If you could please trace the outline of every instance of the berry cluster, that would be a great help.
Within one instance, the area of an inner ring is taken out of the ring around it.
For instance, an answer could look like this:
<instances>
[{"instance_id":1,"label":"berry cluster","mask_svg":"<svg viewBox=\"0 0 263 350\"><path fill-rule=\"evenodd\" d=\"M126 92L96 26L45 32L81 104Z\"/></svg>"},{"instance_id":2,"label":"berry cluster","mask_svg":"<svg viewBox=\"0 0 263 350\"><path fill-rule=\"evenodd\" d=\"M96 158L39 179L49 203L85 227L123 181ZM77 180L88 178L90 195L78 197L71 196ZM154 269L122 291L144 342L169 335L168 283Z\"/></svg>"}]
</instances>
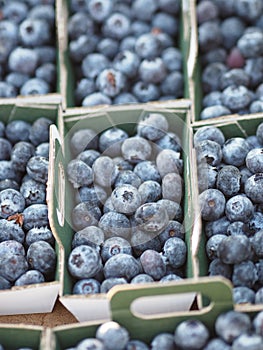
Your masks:
<instances>
[{"instance_id":1,"label":"berry cluster","mask_svg":"<svg viewBox=\"0 0 263 350\"><path fill-rule=\"evenodd\" d=\"M263 8L263 4L261 0L244 0L240 1L232 0L227 1L223 0L200 0L197 5L196 10L198 25L198 40L202 70L201 81L203 93L202 108L200 115L200 119L205 119L217 117L234 113L243 114L263 112L263 18L262 14Z\"/></svg>"},{"instance_id":2,"label":"berry cluster","mask_svg":"<svg viewBox=\"0 0 263 350\"><path fill-rule=\"evenodd\" d=\"M43 95L55 91L56 77L56 73L55 10L54 0L38 0L34 1L30 0L4 1L0 3L0 15L1 19L0 24L0 97L8 98L20 95Z\"/></svg>"},{"instance_id":3,"label":"berry cluster","mask_svg":"<svg viewBox=\"0 0 263 350\"><path fill-rule=\"evenodd\" d=\"M13 120L6 124L0 122L0 290L18 286L39 283L54 280L54 275L56 263L56 253L54 247L54 238L49 226L48 211L46 200L46 183L48 178L49 150L49 127L52 121L44 117L40 117L31 124L22 120Z\"/></svg>"},{"instance_id":4,"label":"berry cluster","mask_svg":"<svg viewBox=\"0 0 263 350\"><path fill-rule=\"evenodd\" d=\"M70 142L73 159L68 162L67 169L68 180L75 190L75 205L72 211L72 226L75 231L72 242L72 250L68 258L68 269L74 281L73 294L105 293L115 284L176 280L184 277L184 270L187 253L183 223L183 163L180 139L177 134L168 131L169 125L166 117L160 113L147 113L144 118L136 124L136 134L130 137L125 130L118 127L112 127L98 135L92 129L81 129L73 133Z\"/></svg>"},{"instance_id":5,"label":"berry cluster","mask_svg":"<svg viewBox=\"0 0 263 350\"><path fill-rule=\"evenodd\" d=\"M204 228L207 239L206 250L209 261L209 275L221 275L231 280L233 284L233 296L235 303L263 303L263 214L262 210L263 198L262 194L263 184L263 122L257 126L256 134L248 137L233 137L226 140L224 135L220 129L214 126L208 126L200 127L194 135L194 144L196 152L198 165L198 172L199 198L201 214L204 224Z\"/></svg>"},{"instance_id":6,"label":"berry cluster","mask_svg":"<svg viewBox=\"0 0 263 350\"><path fill-rule=\"evenodd\" d=\"M231 310L221 314L217 317L213 328L213 334L202 321L190 318L178 324L175 328L174 333L168 332L161 332L152 338L150 345L143 341L135 339L131 339L129 333L126 328L114 321L109 321L101 324L97 329L94 337L84 338L77 343L75 347L71 347L72 350L92 349L101 350L174 350L178 349L185 350L219 350L262 349L263 339L262 325L263 319L263 311L259 312L252 317L240 312Z\"/></svg>"},{"instance_id":7,"label":"berry cluster","mask_svg":"<svg viewBox=\"0 0 263 350\"><path fill-rule=\"evenodd\" d=\"M75 99L76 105L90 106L101 104L116 104L152 101L162 99L175 99L183 96L183 75L182 54L178 48L179 20L181 5L181 0L161 0L157 1L145 0L126 1L112 0L94 0L88 1L70 0L70 16L68 22L69 54L76 76Z\"/></svg>"}]
</instances>

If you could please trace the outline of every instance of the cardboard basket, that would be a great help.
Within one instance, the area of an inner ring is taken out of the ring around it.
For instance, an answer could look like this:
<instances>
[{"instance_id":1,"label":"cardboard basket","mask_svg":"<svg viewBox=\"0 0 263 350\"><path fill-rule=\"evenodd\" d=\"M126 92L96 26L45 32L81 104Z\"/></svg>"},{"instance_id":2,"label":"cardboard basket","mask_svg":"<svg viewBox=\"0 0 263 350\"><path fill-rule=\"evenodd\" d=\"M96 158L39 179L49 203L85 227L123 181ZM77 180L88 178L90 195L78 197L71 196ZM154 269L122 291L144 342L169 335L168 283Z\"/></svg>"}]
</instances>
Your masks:
<instances>
[{"instance_id":1,"label":"cardboard basket","mask_svg":"<svg viewBox=\"0 0 263 350\"><path fill-rule=\"evenodd\" d=\"M68 19L70 15L69 4L69 0L56 0L58 37L58 49L59 47L58 62L59 90L61 93L63 101L63 110L73 107L77 107L74 96L74 90L76 81L74 69L74 66L69 56L68 47L69 42L68 39L68 28L67 30ZM189 8L189 0L181 0L181 7L178 46L182 53L183 57L184 92L184 98L189 98L189 89L188 83L187 62L190 49L190 32L191 34Z\"/></svg>"},{"instance_id":2,"label":"cardboard basket","mask_svg":"<svg viewBox=\"0 0 263 350\"><path fill-rule=\"evenodd\" d=\"M201 123L209 121L207 120L200 120L200 114L202 110L202 100L204 96L202 86L202 70L200 56L198 41L198 25L196 13L196 8L197 0L189 0L189 6L190 26L191 30L190 43L190 48L188 60L188 70L187 68L188 75L189 93L189 97L192 103L192 117L191 122L196 123L200 122ZM239 117L240 115L235 113L211 119L215 122L221 123L220 122L225 119L231 119ZM260 112L255 114L256 115L260 116ZM249 114L252 116L254 114Z\"/></svg>"},{"instance_id":3,"label":"cardboard basket","mask_svg":"<svg viewBox=\"0 0 263 350\"><path fill-rule=\"evenodd\" d=\"M15 350L19 348L29 348L33 350L37 350L41 348L45 341L45 337L46 337L44 328L40 326L31 326L23 324L18 325L8 324L0 324L0 344L6 349L11 350Z\"/></svg>"},{"instance_id":4,"label":"cardboard basket","mask_svg":"<svg viewBox=\"0 0 263 350\"><path fill-rule=\"evenodd\" d=\"M228 281L221 278L201 278L199 279L191 279L175 282L171 282L170 285L157 285L149 284L142 286L138 285L132 288L129 286L115 286L109 293L109 299L111 314L111 320L115 321L126 328L130 335L130 339L137 339L150 344L153 337L162 332L168 332L173 334L176 327L179 323L187 319L198 319L206 325L212 334L214 330L214 323L219 314L233 309L231 287ZM85 338L94 337L97 329L104 320L94 322L83 322L79 324L55 327L49 330L45 346L40 350L61 350L75 346L80 341ZM197 307L190 307L190 310L182 309L187 299L191 300L195 296L197 303ZM177 312L171 311L172 304L178 304ZM206 298L206 303L201 302ZM159 305L158 310L155 305Z\"/></svg>"},{"instance_id":5,"label":"cardboard basket","mask_svg":"<svg viewBox=\"0 0 263 350\"><path fill-rule=\"evenodd\" d=\"M0 315L28 314L33 313L51 312L58 295L60 284L61 284L59 270L61 263L62 254L61 252L62 248L56 239L55 248L57 256L57 262L56 275L54 281L31 285L23 286L14 286L10 289L0 291ZM5 100L0 106L0 119L5 123L15 120L21 119L31 123L40 117L46 117L52 120L56 124L59 118L59 114L61 108L59 104L43 102L37 104L33 104L31 98L27 99L23 99L23 104L20 99L13 102ZM53 181L53 174L50 167L49 172L47 186L47 203L50 208L51 204L49 200L49 194ZM53 215L51 210L49 207L49 216Z\"/></svg>"},{"instance_id":6,"label":"cardboard basket","mask_svg":"<svg viewBox=\"0 0 263 350\"><path fill-rule=\"evenodd\" d=\"M226 140L232 137L241 137L245 138L248 136L255 135L256 131L258 125L263 122L263 114L259 115L238 116L232 117L231 120L227 117L223 117L218 120L213 119L198 123L194 123L192 126L194 134L201 126L209 126L209 125L218 127L224 134ZM205 250L206 238L200 212L198 208L196 213L200 213L195 218L195 226L193 230L196 234L196 241L198 243L193 250L194 259L198 268L198 276L207 276L208 272L208 266L209 260ZM246 303L244 304L234 304L234 308L239 311L250 312L254 312L262 310L263 304L251 304ZM197 208L199 207L198 198L198 190L196 165L196 161L194 161L193 166L194 176L193 205ZM193 149L193 160L195 157L195 153Z\"/></svg>"},{"instance_id":7,"label":"cardboard basket","mask_svg":"<svg viewBox=\"0 0 263 350\"><path fill-rule=\"evenodd\" d=\"M191 155L189 152L189 145L191 141L191 134L189 126L189 104L183 107L174 103L174 107L157 104L152 104L128 106L118 106L104 109L100 109L98 113L87 113L85 109L73 109L64 114L63 132L59 133L65 135L61 141L56 127L52 128L54 144L52 148L56 153L51 158L56 161L52 166L55 170L55 177L52 200L54 207L53 212L57 214L52 217L52 225L64 248L64 264L61 269L63 284L60 294L60 300L65 307L80 321L109 318L109 306L106 294L86 295L72 295L73 280L70 275L67 268L67 262L71 249L72 238L75 231L72 228L70 221L71 211L74 205L73 189L67 180L66 173L66 168L67 164L72 157L69 147L69 139L73 132L82 128L90 128L99 133L102 131L115 125L122 127L131 135L134 133L136 123L145 113L153 111L163 113L167 118L170 125L169 130L174 131L181 137L182 142L184 166L184 194L183 202L185 235L188 248L188 258L186 266L185 274L188 278L194 276L196 267L192 260L192 256L191 247L193 238L192 231L194 216L194 210L191 199L192 187L191 181L192 175L190 164Z\"/></svg>"}]
</instances>

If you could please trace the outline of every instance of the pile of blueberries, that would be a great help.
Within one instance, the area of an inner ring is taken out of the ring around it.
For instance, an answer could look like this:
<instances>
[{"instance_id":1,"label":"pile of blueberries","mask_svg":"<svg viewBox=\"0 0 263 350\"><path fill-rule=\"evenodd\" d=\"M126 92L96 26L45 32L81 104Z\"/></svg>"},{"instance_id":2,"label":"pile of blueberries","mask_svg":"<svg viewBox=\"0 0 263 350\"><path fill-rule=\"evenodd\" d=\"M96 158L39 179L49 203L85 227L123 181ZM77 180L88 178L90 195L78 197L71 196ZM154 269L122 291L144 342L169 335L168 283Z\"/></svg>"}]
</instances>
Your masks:
<instances>
[{"instance_id":1,"label":"pile of blueberries","mask_svg":"<svg viewBox=\"0 0 263 350\"><path fill-rule=\"evenodd\" d=\"M233 299L236 304L244 303L263 304L263 190L263 122L257 126L256 134L246 137L233 137L226 139L221 129L215 126L204 126L199 128L194 135L194 144L196 152L198 168L198 178L200 210L204 225L204 231L206 235L206 251L209 262L208 272L210 276L221 275L232 281L233 287Z\"/></svg>"},{"instance_id":2,"label":"pile of blueberries","mask_svg":"<svg viewBox=\"0 0 263 350\"><path fill-rule=\"evenodd\" d=\"M158 100L179 98L183 96L183 60L178 41L179 33L179 20L181 5L181 0L133 0L92 0L88 1L76 0L70 0L69 5L70 14L67 25L69 46L68 51L76 77L76 83L74 92L76 105L89 106L103 104L137 103Z\"/></svg>"},{"instance_id":3,"label":"pile of blueberries","mask_svg":"<svg viewBox=\"0 0 263 350\"><path fill-rule=\"evenodd\" d=\"M49 127L52 121L44 117L40 117L31 123L21 120L10 121L5 125L0 121L0 290L9 289L13 286L19 286L45 282L54 280L54 276L56 264L56 253L54 247L54 238L49 226L48 209L46 202L46 184L48 177L49 153Z\"/></svg>"},{"instance_id":4,"label":"pile of blueberries","mask_svg":"<svg viewBox=\"0 0 263 350\"><path fill-rule=\"evenodd\" d=\"M67 265L74 282L73 294L84 294L105 293L115 285L130 283L162 282L184 278L187 253L183 220L183 165L181 141L177 134L168 130L169 125L166 117L162 113L149 112L134 126L135 133L132 137L122 128L114 126L98 134L92 129L81 129L73 132L70 141L72 157L67 166L67 176L74 190L75 202L72 212L72 225L74 232L71 251L69 255Z\"/></svg>"},{"instance_id":5,"label":"pile of blueberries","mask_svg":"<svg viewBox=\"0 0 263 350\"><path fill-rule=\"evenodd\" d=\"M262 329L263 317L263 311L259 312L252 317L250 317L246 314L236 311L230 310L219 315L215 320L213 332L210 332L206 325L201 321L190 318L183 321L176 326L173 334L169 332L162 332L153 337L150 344L136 339L131 339L128 330L117 322L113 321L109 321L102 324L98 327L93 338L85 338L78 342L76 346L64 350L82 350L86 349L103 350L172 350L178 349L183 350L238 350L245 349L250 350L254 349L261 350L263 345L263 333Z\"/></svg>"},{"instance_id":6,"label":"pile of blueberries","mask_svg":"<svg viewBox=\"0 0 263 350\"><path fill-rule=\"evenodd\" d=\"M55 20L55 0L16 0L14 1L1 1L0 6L0 15L1 19L0 24L0 97L7 98L15 97L19 95L43 95L55 91L56 85L56 43Z\"/></svg>"},{"instance_id":7,"label":"pile of blueberries","mask_svg":"<svg viewBox=\"0 0 263 350\"><path fill-rule=\"evenodd\" d=\"M200 115L201 120L236 113L241 115L253 113L259 113L263 111L263 8L263 0L201 0L197 4L196 11L198 26L198 39L200 60L202 68L201 81L203 93L202 108Z\"/></svg>"}]
</instances>

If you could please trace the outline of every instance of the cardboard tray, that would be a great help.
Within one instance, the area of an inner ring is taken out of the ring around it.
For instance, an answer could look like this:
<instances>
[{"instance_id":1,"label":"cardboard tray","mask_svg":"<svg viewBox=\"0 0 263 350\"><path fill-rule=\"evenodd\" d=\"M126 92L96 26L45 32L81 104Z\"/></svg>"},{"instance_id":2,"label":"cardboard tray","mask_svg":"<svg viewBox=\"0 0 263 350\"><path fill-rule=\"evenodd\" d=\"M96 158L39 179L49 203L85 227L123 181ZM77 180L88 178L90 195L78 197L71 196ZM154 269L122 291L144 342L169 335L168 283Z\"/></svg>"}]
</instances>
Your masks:
<instances>
[{"instance_id":1,"label":"cardboard tray","mask_svg":"<svg viewBox=\"0 0 263 350\"><path fill-rule=\"evenodd\" d=\"M56 239L55 247L57 255L57 263L56 276L54 281L39 284L17 287L15 286L10 289L0 291L0 315L5 315L24 314L46 312L51 312L58 295L59 289L61 283L60 279L59 268L61 264L61 250L62 248ZM12 120L21 119L31 123L38 118L43 116L49 118L56 124L57 122L61 107L53 101L47 103L46 100L34 105L31 98L27 99L26 98L22 100L16 100L13 102L8 100L1 101L0 108L0 120L6 123ZM49 168L49 176L47 184L47 203L50 208L51 204L49 201L49 193L51 189L53 181L53 174ZM52 212L49 208L49 216L52 216Z\"/></svg>"},{"instance_id":2,"label":"cardboard tray","mask_svg":"<svg viewBox=\"0 0 263 350\"><path fill-rule=\"evenodd\" d=\"M59 294L59 299L64 306L80 321L84 321L98 319L109 319L109 306L106 294L100 294L87 296L83 295L72 295L72 291L73 281L67 269L67 262L71 249L71 243L74 232L70 223L71 211L74 205L73 196L73 190L66 177L66 165L71 158L71 154L69 148L69 139L73 132L78 129L86 127L91 128L99 133L107 128L117 125L124 128L130 133L134 131L134 127L139 119L145 113L151 111L160 112L166 115L170 125L170 130L175 132L181 137L183 145L184 175L185 196L183 200L183 204L185 219L184 223L188 248L188 257L185 273L187 277L193 277L196 273L196 267L192 260L192 254L191 250L192 242L192 232L194 216L194 209L192 205L191 196L192 190L191 186L192 174L190 166L191 160L191 154L188 147L191 143L191 134L189 124L189 104L186 102L184 106L175 103L167 105L160 104L130 105L125 105L99 109L96 114L94 109L92 113L87 113L86 109L73 109L64 114L63 119L63 131L59 132L54 126L51 130L54 147L50 148L56 153L51 158L56 161L52 165L55 170L55 179L52 193L53 213L57 215L52 216L52 226L64 249L63 254L63 258L64 264L61 269L63 284ZM59 134L64 135L62 141Z\"/></svg>"},{"instance_id":3,"label":"cardboard tray","mask_svg":"<svg viewBox=\"0 0 263 350\"><path fill-rule=\"evenodd\" d=\"M199 127L211 125L218 127L223 133L226 139L233 137L246 137L251 135L255 135L256 131L258 125L263 122L263 114L250 114L252 115L240 116L232 116L231 121L227 116L219 118L209 120L192 124L193 132L194 134ZM197 209L197 215L195 219L195 226L193 230L195 232L196 238L195 242L199 243L193 247L194 260L197 267L198 265L198 276L207 276L208 270L208 265L209 261L205 251L206 237L203 229L201 216L200 215L200 211ZM263 309L263 304L234 304L234 308L239 311L250 312L255 312ZM194 205L198 209L198 189L197 180L196 161L194 161L193 166L194 177L193 196ZM193 153L193 159L196 157Z\"/></svg>"},{"instance_id":4,"label":"cardboard tray","mask_svg":"<svg viewBox=\"0 0 263 350\"><path fill-rule=\"evenodd\" d=\"M209 120L200 120L200 114L202 110L202 103L203 95L201 79L202 75L202 70L199 53L198 36L198 24L196 14L196 6L197 0L189 0L189 18L191 31L190 40L190 48L187 66L189 90L189 97L191 101L192 105L192 114L191 123L199 123L207 122ZM214 122L218 122L219 123L227 118L230 119L239 117L240 115L234 113L232 114L216 118L212 118ZM251 116L256 115L260 116L260 112L255 114L250 114Z\"/></svg>"},{"instance_id":5,"label":"cardboard tray","mask_svg":"<svg viewBox=\"0 0 263 350\"><path fill-rule=\"evenodd\" d=\"M201 278L199 279L190 279L176 282L172 282L168 285L156 285L152 284L132 286L117 286L113 287L108 296L110 305L111 315L111 320L118 322L127 329L130 335L130 339L138 339L144 341L149 344L153 337L162 332L169 332L173 334L175 327L181 322L190 318L197 319L203 322L208 327L212 335L214 323L218 315L226 311L233 309L231 287L227 280L220 278ZM46 342L40 350L60 350L72 347L81 340L88 337L94 337L98 327L104 320L93 322L83 322L79 324L55 327L47 331ZM186 306L185 299L193 300L195 295L197 302L197 307L190 307L190 309L183 309L183 305ZM173 304L181 305L176 312L172 311ZM206 298L205 304L200 301ZM159 310L156 310L156 305L160 306Z\"/></svg>"},{"instance_id":6,"label":"cardboard tray","mask_svg":"<svg viewBox=\"0 0 263 350\"><path fill-rule=\"evenodd\" d=\"M31 326L23 324L18 325L8 324L0 324L0 344L3 345L4 349L13 350L20 348L28 348L36 350L41 348L45 341L45 336L46 338L45 332L43 327L39 326Z\"/></svg>"},{"instance_id":7,"label":"cardboard tray","mask_svg":"<svg viewBox=\"0 0 263 350\"><path fill-rule=\"evenodd\" d=\"M58 89L61 93L62 97L62 103L64 112L67 108L77 107L74 98L75 77L74 68L69 56L68 47L68 36L67 25L70 14L69 7L69 0L56 0L58 40L58 67L59 85ZM184 90L184 98L189 98L189 93L187 63L190 50L190 39L191 33L189 7L189 0L181 0L181 13L179 33L179 47L181 50L183 57Z\"/></svg>"}]
</instances>

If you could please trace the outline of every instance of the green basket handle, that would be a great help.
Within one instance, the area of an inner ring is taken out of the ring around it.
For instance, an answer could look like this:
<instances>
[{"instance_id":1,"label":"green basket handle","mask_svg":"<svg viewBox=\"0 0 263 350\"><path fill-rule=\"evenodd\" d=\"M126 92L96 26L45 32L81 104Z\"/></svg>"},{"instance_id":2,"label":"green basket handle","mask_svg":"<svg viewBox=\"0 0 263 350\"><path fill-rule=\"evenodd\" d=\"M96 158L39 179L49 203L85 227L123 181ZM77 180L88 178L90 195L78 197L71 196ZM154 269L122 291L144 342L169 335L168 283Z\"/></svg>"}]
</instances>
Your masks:
<instances>
[{"instance_id":1,"label":"green basket handle","mask_svg":"<svg viewBox=\"0 0 263 350\"><path fill-rule=\"evenodd\" d=\"M147 284L130 286L126 285L122 285L111 289L108 294L110 299L110 305L112 320L118 322L129 330L131 337L149 341L157 334L161 332L174 332L176 325L188 318L198 319L203 322L211 330L213 330L213 325L218 315L227 310L233 309L232 288L230 281L221 277L201 277L197 279L186 279L181 281L171 282L168 284ZM194 293L197 297L208 298L210 302L209 305L202 307L197 310L173 312L155 315L145 314L140 314L134 310L134 304L140 300L142 304L149 298L156 297L151 300L154 302L160 302L162 296L169 298L169 295L175 297L175 294L185 295L188 293Z\"/></svg>"}]
</instances>

